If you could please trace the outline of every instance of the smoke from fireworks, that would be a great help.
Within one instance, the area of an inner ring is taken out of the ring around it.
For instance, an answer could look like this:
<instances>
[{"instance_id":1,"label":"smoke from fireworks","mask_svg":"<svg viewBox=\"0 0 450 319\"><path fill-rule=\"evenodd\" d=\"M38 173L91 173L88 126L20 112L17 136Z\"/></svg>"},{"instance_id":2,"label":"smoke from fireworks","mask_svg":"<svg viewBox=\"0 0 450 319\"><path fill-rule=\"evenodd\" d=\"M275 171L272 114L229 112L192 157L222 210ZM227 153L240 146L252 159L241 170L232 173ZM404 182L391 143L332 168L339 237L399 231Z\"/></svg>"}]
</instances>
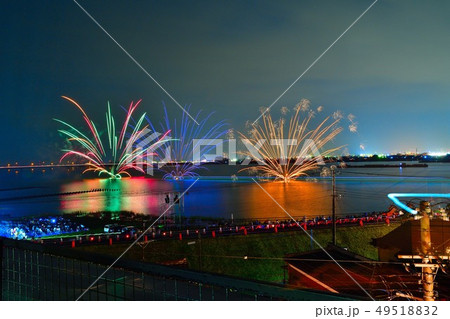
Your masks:
<instances>
[{"instance_id":1,"label":"smoke from fireworks","mask_svg":"<svg viewBox=\"0 0 450 319\"><path fill-rule=\"evenodd\" d=\"M264 162L255 167L248 167L241 170L242 171L246 170L251 171L255 169L269 177L273 177L277 180L281 180L286 183L300 176L306 176L308 172L318 168L323 156L328 156L341 147L322 149L343 130L336 126L341 119L328 123L329 117L324 120L314 129L307 130L313 115L309 112L309 101L302 100L294 109L294 112L287 127L285 119L274 121L268 111L261 118L263 124L254 124L247 138L246 134L240 133L242 138L249 141L253 145L261 145L257 142L265 141L257 151L257 154ZM246 151L242 154L254 160L259 160L250 151ZM317 150L321 150L321 154L309 154L310 149L314 146ZM280 145L271 141L289 141L289 145Z\"/></svg>"},{"instance_id":2,"label":"smoke from fireworks","mask_svg":"<svg viewBox=\"0 0 450 319\"><path fill-rule=\"evenodd\" d=\"M61 96L76 106L81 112L89 130L89 134L86 134L68 123L58 119L54 120L62 124L67 128L58 130L62 135L66 136L70 144L74 148L68 149L64 149L65 154L61 157L60 161L72 156L77 158L89 167L83 173L90 171L98 172L99 176L103 174L113 178L119 179L124 175L130 176L129 170L135 170L144 173L142 167L144 163L143 159L152 154L157 154L153 152L165 142L164 138L171 131L167 131L163 136L145 149L139 148L132 150L132 146L146 134L146 127L141 128L145 113L140 117L131 133L127 133L129 122L134 112L142 100L140 100L136 103L131 102L127 112L127 116L119 134L116 131L116 124L114 118L111 113L109 102L106 115L107 133L107 147L105 147L101 137L94 123L88 116L84 109L74 100L65 96ZM90 139L88 135L92 136Z\"/></svg>"}]
</instances>

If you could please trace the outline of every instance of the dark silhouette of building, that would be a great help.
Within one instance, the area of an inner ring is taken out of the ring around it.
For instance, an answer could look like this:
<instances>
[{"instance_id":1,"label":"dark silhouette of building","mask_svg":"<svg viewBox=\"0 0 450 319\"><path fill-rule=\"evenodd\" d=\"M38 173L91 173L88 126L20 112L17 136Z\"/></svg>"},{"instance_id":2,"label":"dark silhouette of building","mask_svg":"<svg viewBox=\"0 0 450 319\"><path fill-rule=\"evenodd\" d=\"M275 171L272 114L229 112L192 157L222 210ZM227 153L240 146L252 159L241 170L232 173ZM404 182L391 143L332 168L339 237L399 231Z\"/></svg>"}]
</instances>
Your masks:
<instances>
[{"instance_id":1,"label":"dark silhouette of building","mask_svg":"<svg viewBox=\"0 0 450 319\"><path fill-rule=\"evenodd\" d=\"M295 254L286 255L285 260L288 274L287 285L294 288L311 289L340 295L353 296L360 299L370 299L367 294L378 300L421 300L422 296L420 280L420 270L413 267L405 267L402 262L381 262L368 259L339 247L330 245L325 250L353 277L357 284L321 249ZM448 300L450 296L450 277L440 272L436 279L439 284L439 295L438 300Z\"/></svg>"},{"instance_id":2,"label":"dark silhouette of building","mask_svg":"<svg viewBox=\"0 0 450 319\"><path fill-rule=\"evenodd\" d=\"M404 255L406 254L411 255L420 253L421 242L420 225L420 220L409 220L391 232L384 236L373 240L373 244L378 248L379 261L399 261L397 257L400 254ZM431 248L434 254L439 255L450 255L450 222L442 219L435 218L430 220L431 244Z\"/></svg>"}]
</instances>

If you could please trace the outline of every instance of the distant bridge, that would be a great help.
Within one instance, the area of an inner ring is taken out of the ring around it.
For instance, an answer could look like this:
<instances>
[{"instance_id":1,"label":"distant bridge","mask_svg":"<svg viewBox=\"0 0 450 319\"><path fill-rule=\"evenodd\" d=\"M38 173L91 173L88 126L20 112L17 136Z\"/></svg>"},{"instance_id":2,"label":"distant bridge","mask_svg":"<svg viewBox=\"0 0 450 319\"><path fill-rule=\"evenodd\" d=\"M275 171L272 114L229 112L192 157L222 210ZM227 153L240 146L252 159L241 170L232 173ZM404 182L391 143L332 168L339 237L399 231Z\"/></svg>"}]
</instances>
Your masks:
<instances>
[{"instance_id":1,"label":"distant bridge","mask_svg":"<svg viewBox=\"0 0 450 319\"><path fill-rule=\"evenodd\" d=\"M16 170L25 169L37 169L56 168L62 168L83 167L87 167L90 165L86 164L41 164L39 165L14 165L0 166L0 169ZM108 166L112 166L112 164L110 165L105 165Z\"/></svg>"}]
</instances>

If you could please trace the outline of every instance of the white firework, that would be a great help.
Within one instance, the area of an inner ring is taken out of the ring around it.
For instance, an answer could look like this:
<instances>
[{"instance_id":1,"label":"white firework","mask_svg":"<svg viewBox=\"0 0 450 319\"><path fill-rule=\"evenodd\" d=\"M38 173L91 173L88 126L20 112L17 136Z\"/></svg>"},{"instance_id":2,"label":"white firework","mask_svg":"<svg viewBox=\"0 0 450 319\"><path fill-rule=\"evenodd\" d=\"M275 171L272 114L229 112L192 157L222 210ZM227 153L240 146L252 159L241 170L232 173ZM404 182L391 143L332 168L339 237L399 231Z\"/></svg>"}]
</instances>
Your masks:
<instances>
[{"instance_id":1,"label":"white firework","mask_svg":"<svg viewBox=\"0 0 450 319\"><path fill-rule=\"evenodd\" d=\"M354 122L352 123L348 126L350 132L353 133L357 133L358 125L358 123Z\"/></svg>"},{"instance_id":2,"label":"white firework","mask_svg":"<svg viewBox=\"0 0 450 319\"><path fill-rule=\"evenodd\" d=\"M343 111L338 110L336 111L332 114L333 119L336 120L341 120L344 116L342 112Z\"/></svg>"},{"instance_id":3,"label":"white firework","mask_svg":"<svg viewBox=\"0 0 450 319\"><path fill-rule=\"evenodd\" d=\"M350 113L347 117L349 121L353 123L355 121L356 117L356 116Z\"/></svg>"},{"instance_id":4,"label":"white firework","mask_svg":"<svg viewBox=\"0 0 450 319\"><path fill-rule=\"evenodd\" d=\"M306 99L301 99L299 103L295 106L294 110L296 111L300 110L301 111L306 112L310 110L310 104L311 104L310 100Z\"/></svg>"}]
</instances>

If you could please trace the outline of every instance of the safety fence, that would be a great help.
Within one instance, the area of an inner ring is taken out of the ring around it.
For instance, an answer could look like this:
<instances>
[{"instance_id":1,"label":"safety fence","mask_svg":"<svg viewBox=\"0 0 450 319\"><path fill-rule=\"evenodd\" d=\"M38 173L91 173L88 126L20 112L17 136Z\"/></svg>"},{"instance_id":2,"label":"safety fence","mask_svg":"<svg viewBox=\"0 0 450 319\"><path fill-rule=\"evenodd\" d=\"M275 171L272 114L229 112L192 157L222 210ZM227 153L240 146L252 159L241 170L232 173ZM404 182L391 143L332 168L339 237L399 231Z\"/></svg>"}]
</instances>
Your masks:
<instances>
[{"instance_id":1,"label":"safety fence","mask_svg":"<svg viewBox=\"0 0 450 319\"><path fill-rule=\"evenodd\" d=\"M179 300L183 301L192 300L200 301L217 300L355 300L351 297L308 290L290 289L280 285L245 280L213 274L191 271L185 269L121 259L84 294L81 300ZM64 247L0 238L0 266L0 300L76 300L114 261L113 257L90 253Z\"/></svg>"}]
</instances>

